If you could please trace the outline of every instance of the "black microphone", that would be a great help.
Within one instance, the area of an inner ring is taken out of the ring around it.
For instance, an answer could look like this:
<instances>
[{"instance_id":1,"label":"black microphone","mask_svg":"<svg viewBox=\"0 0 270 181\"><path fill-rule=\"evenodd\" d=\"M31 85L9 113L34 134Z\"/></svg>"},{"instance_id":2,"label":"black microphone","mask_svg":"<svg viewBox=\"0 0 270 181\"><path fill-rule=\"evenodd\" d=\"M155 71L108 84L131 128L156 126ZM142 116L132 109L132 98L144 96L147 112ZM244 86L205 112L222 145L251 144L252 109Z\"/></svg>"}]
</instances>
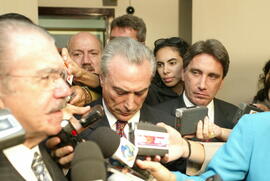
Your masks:
<instances>
[{"instance_id":1,"label":"black microphone","mask_svg":"<svg viewBox=\"0 0 270 181\"><path fill-rule=\"evenodd\" d=\"M98 121L101 120L104 115L104 111L102 106L100 105L95 105L88 114L83 115L79 121L80 122L72 123L71 121L67 120L63 120L61 124L62 125L62 129L58 134L57 136L60 137L61 141L62 142L58 144L58 147L62 147L68 145L70 145L74 147L76 146L78 142L82 142L81 138L77 136L79 135L78 134L84 130L84 129Z\"/></svg>"},{"instance_id":2,"label":"black microphone","mask_svg":"<svg viewBox=\"0 0 270 181\"><path fill-rule=\"evenodd\" d=\"M138 148L125 138L118 135L112 130L110 128L106 127L99 127L91 133L88 139L95 142L100 148L103 154L104 158L108 158L112 157L114 159L118 160L127 165L131 167L133 166L138 152Z\"/></svg>"},{"instance_id":3,"label":"black microphone","mask_svg":"<svg viewBox=\"0 0 270 181\"><path fill-rule=\"evenodd\" d=\"M233 120L235 123L245 114L252 114L260 112L264 112L264 111L252 104L240 103L239 108L236 112L233 118Z\"/></svg>"},{"instance_id":4,"label":"black microphone","mask_svg":"<svg viewBox=\"0 0 270 181\"><path fill-rule=\"evenodd\" d=\"M111 160L109 171L115 174L108 180L116 180L120 178L120 177L124 177L127 180L139 180L138 178L146 180L151 179L151 176L149 172L145 170L141 169L135 164L134 163L137 158L139 150L136 146L125 138L118 135L108 127L100 127L91 133L91 134L88 138L98 144L103 154L104 158L111 158L117 160L124 165L118 164L114 162L116 161ZM120 171L123 166L126 170L127 168L128 173L124 174L118 171L120 166ZM160 153L158 150L157 154ZM124 166L127 165L128 167Z\"/></svg>"},{"instance_id":5,"label":"black microphone","mask_svg":"<svg viewBox=\"0 0 270 181\"><path fill-rule=\"evenodd\" d=\"M93 107L89 113L82 116L80 120L80 124L85 128L92 124L93 124L101 119L104 115L104 110L102 106L101 105L97 105Z\"/></svg>"},{"instance_id":6,"label":"black microphone","mask_svg":"<svg viewBox=\"0 0 270 181\"><path fill-rule=\"evenodd\" d=\"M96 143L90 141L86 141L77 145L76 149L75 147L74 157L71 163L71 180L74 181L85 181L102 180L106 180L106 171L104 159L101 152L100 148L98 147Z\"/></svg>"}]
</instances>

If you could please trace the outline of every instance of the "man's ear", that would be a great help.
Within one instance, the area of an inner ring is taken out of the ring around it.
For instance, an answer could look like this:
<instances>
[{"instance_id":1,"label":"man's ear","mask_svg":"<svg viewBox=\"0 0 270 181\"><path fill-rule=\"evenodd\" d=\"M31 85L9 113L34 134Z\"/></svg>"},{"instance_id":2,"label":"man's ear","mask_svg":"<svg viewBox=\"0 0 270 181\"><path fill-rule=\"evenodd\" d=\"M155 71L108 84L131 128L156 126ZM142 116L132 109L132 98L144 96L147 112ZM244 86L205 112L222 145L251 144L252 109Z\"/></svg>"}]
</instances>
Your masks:
<instances>
[{"instance_id":1,"label":"man's ear","mask_svg":"<svg viewBox=\"0 0 270 181\"><path fill-rule=\"evenodd\" d=\"M219 89L223 86L224 82L224 78L223 78L221 83Z\"/></svg>"},{"instance_id":2,"label":"man's ear","mask_svg":"<svg viewBox=\"0 0 270 181\"><path fill-rule=\"evenodd\" d=\"M181 78L184 83L184 74L185 70L183 68L180 73L181 73Z\"/></svg>"}]
</instances>

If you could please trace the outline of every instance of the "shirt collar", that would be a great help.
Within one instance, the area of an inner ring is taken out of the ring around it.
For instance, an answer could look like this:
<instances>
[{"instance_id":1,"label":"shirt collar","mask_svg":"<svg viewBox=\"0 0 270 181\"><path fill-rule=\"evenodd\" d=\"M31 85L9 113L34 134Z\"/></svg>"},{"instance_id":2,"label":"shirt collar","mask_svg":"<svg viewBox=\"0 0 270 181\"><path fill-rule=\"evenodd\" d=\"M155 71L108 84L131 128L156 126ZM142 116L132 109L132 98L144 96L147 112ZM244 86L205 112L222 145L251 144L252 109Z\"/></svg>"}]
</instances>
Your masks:
<instances>
[{"instance_id":1,"label":"shirt collar","mask_svg":"<svg viewBox=\"0 0 270 181\"><path fill-rule=\"evenodd\" d=\"M109 124L111 128L111 129L115 130L116 129L116 125L115 127L117 119L108 109L104 100L105 99L102 99L103 107L104 107L104 111L107 117ZM137 123L139 122L140 114L140 109L129 121L128 119L128 123L135 122L133 123Z\"/></svg>"},{"instance_id":2,"label":"shirt collar","mask_svg":"<svg viewBox=\"0 0 270 181\"><path fill-rule=\"evenodd\" d=\"M208 113L209 121L214 122L214 102L212 99L211 102L206 106L208 109ZM190 107L195 106L188 98L186 95L185 90L183 94L183 99L186 106L186 107Z\"/></svg>"}]
</instances>

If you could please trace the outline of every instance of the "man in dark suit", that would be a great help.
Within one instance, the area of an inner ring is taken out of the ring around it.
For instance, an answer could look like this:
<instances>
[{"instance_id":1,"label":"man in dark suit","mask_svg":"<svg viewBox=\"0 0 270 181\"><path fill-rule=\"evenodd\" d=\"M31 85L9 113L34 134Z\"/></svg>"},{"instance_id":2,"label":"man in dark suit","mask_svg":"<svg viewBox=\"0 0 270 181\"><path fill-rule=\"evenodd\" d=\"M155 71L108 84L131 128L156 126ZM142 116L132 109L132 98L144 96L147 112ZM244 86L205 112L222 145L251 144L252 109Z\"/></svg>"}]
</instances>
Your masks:
<instances>
[{"instance_id":1,"label":"man in dark suit","mask_svg":"<svg viewBox=\"0 0 270 181\"><path fill-rule=\"evenodd\" d=\"M100 81L102 88L102 100L97 101L102 104L105 110L106 120L104 124L109 125L114 131L116 128L117 120L128 122L133 122L146 121L154 123L161 122L165 122L169 124L173 124L174 119L167 114L152 108L144 104L143 104L148 92L148 90L151 80L154 75L156 66L154 58L150 50L140 43L130 38L124 37L119 37L110 41L105 49L102 57ZM128 125L125 125L125 133L128 133ZM96 123L100 125L104 123Z\"/></svg>"},{"instance_id":2,"label":"man in dark suit","mask_svg":"<svg viewBox=\"0 0 270 181\"><path fill-rule=\"evenodd\" d=\"M62 109L66 104L66 97L70 95L71 91L65 81L65 70L63 62L55 46L54 39L45 31L36 25L21 21L8 19L0 21L0 88L0 107L10 110L25 130L25 141L21 144L17 145L1 150L0 159L0 180L18 181L25 180L38 181L41 177L51 181L67 180L62 172L57 166L43 147L41 142L49 136L57 134L61 129L62 113Z\"/></svg>"},{"instance_id":3,"label":"man in dark suit","mask_svg":"<svg viewBox=\"0 0 270 181\"><path fill-rule=\"evenodd\" d=\"M153 55L149 49L137 41L127 37L119 37L110 41L103 51L101 66L100 82L102 87L102 98L89 105L93 106L99 104L103 105L105 113L104 118L93 125L82 133L81 134L82 138L87 139L89 134L98 127L103 126L109 127L113 130L117 131L117 121L119 120L126 123L144 121L152 123L163 122L170 125L174 125L174 118L167 113L153 108L145 104L144 101L147 95L149 86L156 70L156 64ZM55 155L59 157L60 164L66 164L72 160L72 155L73 149L70 145L56 150ZM125 137L128 137L129 130L129 126L127 123L124 128Z\"/></svg>"},{"instance_id":4,"label":"man in dark suit","mask_svg":"<svg viewBox=\"0 0 270 181\"><path fill-rule=\"evenodd\" d=\"M143 104L141 109L140 110L140 117L139 119L140 121L149 122L153 124L155 124L159 122L165 122L170 125L173 126L174 122L174 117L171 116L165 112L159 110L147 105L148 104ZM101 126L110 127L110 125L107 117L105 113L105 115L101 120L94 124L89 127L89 129L81 133L80 136L85 139L90 135L92 131ZM102 102L102 99L98 99L98 100L91 103L90 106L101 105L103 105L104 106Z\"/></svg>"},{"instance_id":5,"label":"man in dark suit","mask_svg":"<svg viewBox=\"0 0 270 181\"><path fill-rule=\"evenodd\" d=\"M183 58L183 69L182 77L184 81L185 87L184 93L177 98L166 102L156 106L157 108L175 115L175 110L178 108L196 106L208 106L208 114L209 120L206 120L204 124L208 124L203 126L201 121L197 126L201 128L208 127L208 130L203 130L196 135L200 138L205 139L217 138L211 141L225 141L234 125L234 116L238 109L236 106L227 102L214 98L222 85L229 68L229 56L225 47L217 40L211 39L204 41L199 41L192 45Z\"/></svg>"}]
</instances>

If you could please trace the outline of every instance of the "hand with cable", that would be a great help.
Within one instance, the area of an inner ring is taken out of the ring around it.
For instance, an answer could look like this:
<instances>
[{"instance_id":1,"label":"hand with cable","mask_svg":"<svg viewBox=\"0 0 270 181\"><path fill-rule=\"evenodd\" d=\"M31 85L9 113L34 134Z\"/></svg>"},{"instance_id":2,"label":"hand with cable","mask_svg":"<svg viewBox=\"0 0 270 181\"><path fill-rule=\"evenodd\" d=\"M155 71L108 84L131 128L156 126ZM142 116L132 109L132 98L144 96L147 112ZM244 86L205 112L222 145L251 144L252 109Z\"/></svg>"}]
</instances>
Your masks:
<instances>
[{"instance_id":1,"label":"hand with cable","mask_svg":"<svg viewBox=\"0 0 270 181\"><path fill-rule=\"evenodd\" d=\"M59 164L65 167L68 167L70 162L72 161L74 154L73 155L74 148L70 145L65 146L60 148L56 145L58 145L61 143L61 139L57 136L52 136L54 137L50 137L46 142L47 149L48 148L49 148L51 152L51 156L55 159L56 159ZM89 106L83 107L78 107L70 104L66 104L68 105L63 109L62 108L63 115L63 119L72 122L73 126L80 126L79 123L79 122L75 117L74 119L73 114L78 114L82 115L86 114L90 112L90 108Z\"/></svg>"}]
</instances>

